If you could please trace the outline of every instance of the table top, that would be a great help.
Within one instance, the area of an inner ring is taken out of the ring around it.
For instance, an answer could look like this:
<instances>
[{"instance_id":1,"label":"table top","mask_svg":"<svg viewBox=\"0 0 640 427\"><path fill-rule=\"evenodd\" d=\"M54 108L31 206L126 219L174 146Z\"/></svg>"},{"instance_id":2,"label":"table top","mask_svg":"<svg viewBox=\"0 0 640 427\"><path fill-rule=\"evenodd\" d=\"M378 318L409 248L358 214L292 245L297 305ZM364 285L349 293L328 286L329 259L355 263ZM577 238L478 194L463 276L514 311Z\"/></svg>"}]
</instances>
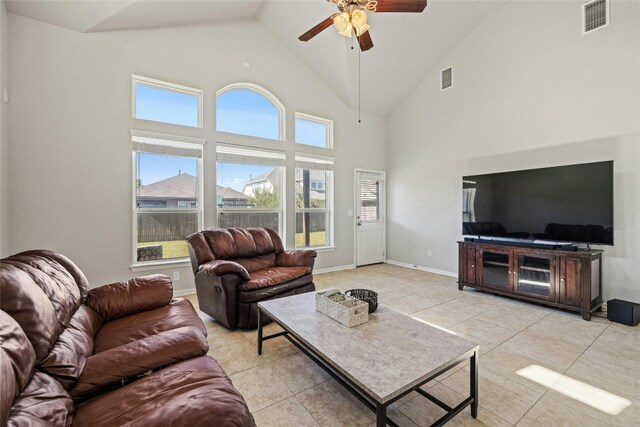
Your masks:
<instances>
[{"instance_id":1,"label":"table top","mask_svg":"<svg viewBox=\"0 0 640 427\"><path fill-rule=\"evenodd\" d=\"M466 357L470 357L480 346L454 334L407 316L381 305L376 312L369 314L369 322L350 328L315 310L315 293L311 292L258 303L261 309L300 341L319 355L330 365L364 390L379 403L385 403L429 378L444 371Z\"/></svg>"}]
</instances>

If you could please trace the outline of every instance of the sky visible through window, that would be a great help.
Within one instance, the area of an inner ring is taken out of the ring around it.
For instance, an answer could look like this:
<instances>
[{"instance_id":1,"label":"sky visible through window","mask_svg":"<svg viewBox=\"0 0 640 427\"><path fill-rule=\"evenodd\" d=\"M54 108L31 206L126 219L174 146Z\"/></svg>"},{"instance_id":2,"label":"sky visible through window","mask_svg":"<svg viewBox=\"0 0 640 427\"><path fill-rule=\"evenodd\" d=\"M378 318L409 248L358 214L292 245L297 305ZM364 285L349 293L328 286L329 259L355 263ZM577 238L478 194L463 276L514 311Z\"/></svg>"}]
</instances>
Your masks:
<instances>
[{"instance_id":1,"label":"sky visible through window","mask_svg":"<svg viewBox=\"0 0 640 427\"><path fill-rule=\"evenodd\" d=\"M136 118L193 127L197 127L199 114L198 105L198 96L181 93L145 85L141 83L136 83Z\"/></svg>"},{"instance_id":2,"label":"sky visible through window","mask_svg":"<svg viewBox=\"0 0 640 427\"><path fill-rule=\"evenodd\" d=\"M171 156L143 153L138 153L138 177L141 181L141 185L147 185L169 178L176 176L180 173L187 173L196 177L197 169L197 160L193 158Z\"/></svg>"},{"instance_id":3,"label":"sky visible through window","mask_svg":"<svg viewBox=\"0 0 640 427\"><path fill-rule=\"evenodd\" d=\"M228 163L218 162L216 167L217 171L217 185L231 188L240 192L243 192L245 184L252 179L275 169L271 166L266 166L243 164Z\"/></svg>"},{"instance_id":4,"label":"sky visible through window","mask_svg":"<svg viewBox=\"0 0 640 427\"><path fill-rule=\"evenodd\" d=\"M280 125L279 112L275 106L268 100L257 92L246 89L234 89L217 96L216 103L216 130L243 135L274 139L279 139L279 129Z\"/></svg>"},{"instance_id":5,"label":"sky visible through window","mask_svg":"<svg viewBox=\"0 0 640 427\"><path fill-rule=\"evenodd\" d=\"M295 118L295 143L325 148L327 147L327 125L316 121L308 120L298 117Z\"/></svg>"}]
</instances>

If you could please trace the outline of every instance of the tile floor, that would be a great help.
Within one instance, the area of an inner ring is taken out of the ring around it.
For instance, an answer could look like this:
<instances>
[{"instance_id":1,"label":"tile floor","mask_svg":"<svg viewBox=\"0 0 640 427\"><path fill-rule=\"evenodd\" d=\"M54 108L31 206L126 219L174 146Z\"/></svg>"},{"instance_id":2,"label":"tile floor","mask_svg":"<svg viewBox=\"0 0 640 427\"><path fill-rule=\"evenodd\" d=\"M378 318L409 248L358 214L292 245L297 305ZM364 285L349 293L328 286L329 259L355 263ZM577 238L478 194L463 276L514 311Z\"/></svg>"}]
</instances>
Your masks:
<instances>
[{"instance_id":1,"label":"tile floor","mask_svg":"<svg viewBox=\"0 0 640 427\"><path fill-rule=\"evenodd\" d=\"M373 289L379 293L379 302L417 319L448 330L480 344L479 374L480 406L478 418L473 420L467 408L448 424L454 426L634 426L640 425L640 326L632 328L595 316L591 322L583 321L581 315L512 300L469 289L458 291L454 278L385 264L345 271L315 275L315 282L318 289L334 287L344 290L355 288ZM229 331L204 313L200 313L209 331L210 355L218 361L243 395L259 426L371 426L375 424L375 415L282 337L265 342L262 356L257 356L256 331ZM443 414L442 410L414 392L393 404L388 414L400 427L428 426ZM461 366L424 386L451 406L461 401L468 390L468 366ZM269 324L266 333L278 330L277 326ZM197 301L194 295L189 297L197 308Z\"/></svg>"}]
</instances>

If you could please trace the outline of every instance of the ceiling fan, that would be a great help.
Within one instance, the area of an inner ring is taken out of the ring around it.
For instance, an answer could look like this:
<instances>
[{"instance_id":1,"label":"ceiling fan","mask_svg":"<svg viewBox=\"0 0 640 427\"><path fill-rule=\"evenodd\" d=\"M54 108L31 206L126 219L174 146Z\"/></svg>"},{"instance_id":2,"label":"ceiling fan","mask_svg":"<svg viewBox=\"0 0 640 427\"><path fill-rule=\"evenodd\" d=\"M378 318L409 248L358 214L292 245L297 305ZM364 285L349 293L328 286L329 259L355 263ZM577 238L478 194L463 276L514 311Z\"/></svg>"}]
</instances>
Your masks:
<instances>
[{"instance_id":1,"label":"ceiling fan","mask_svg":"<svg viewBox=\"0 0 640 427\"><path fill-rule=\"evenodd\" d=\"M406 12L419 13L423 11L427 5L427 0L326 0L337 5L339 12L332 15L321 22L300 36L299 40L305 42L309 40L333 24L341 35L350 38L355 31L361 51L367 51L373 47L373 43L369 31L369 26L367 23L367 11L372 12Z\"/></svg>"}]
</instances>

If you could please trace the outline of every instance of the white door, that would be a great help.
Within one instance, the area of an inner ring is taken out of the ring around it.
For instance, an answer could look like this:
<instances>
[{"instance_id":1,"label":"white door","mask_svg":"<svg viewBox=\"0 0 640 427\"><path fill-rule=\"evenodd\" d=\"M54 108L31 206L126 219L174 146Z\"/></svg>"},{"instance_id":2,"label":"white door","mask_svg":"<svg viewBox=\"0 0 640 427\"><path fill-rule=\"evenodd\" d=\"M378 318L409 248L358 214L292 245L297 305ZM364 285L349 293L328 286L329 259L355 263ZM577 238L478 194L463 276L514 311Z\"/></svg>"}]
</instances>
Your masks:
<instances>
[{"instance_id":1,"label":"white door","mask_svg":"<svg viewBox=\"0 0 640 427\"><path fill-rule=\"evenodd\" d=\"M356 265L360 266L384 262L385 250L385 238L384 197L385 185L383 173L356 171L355 177L356 181Z\"/></svg>"}]
</instances>

